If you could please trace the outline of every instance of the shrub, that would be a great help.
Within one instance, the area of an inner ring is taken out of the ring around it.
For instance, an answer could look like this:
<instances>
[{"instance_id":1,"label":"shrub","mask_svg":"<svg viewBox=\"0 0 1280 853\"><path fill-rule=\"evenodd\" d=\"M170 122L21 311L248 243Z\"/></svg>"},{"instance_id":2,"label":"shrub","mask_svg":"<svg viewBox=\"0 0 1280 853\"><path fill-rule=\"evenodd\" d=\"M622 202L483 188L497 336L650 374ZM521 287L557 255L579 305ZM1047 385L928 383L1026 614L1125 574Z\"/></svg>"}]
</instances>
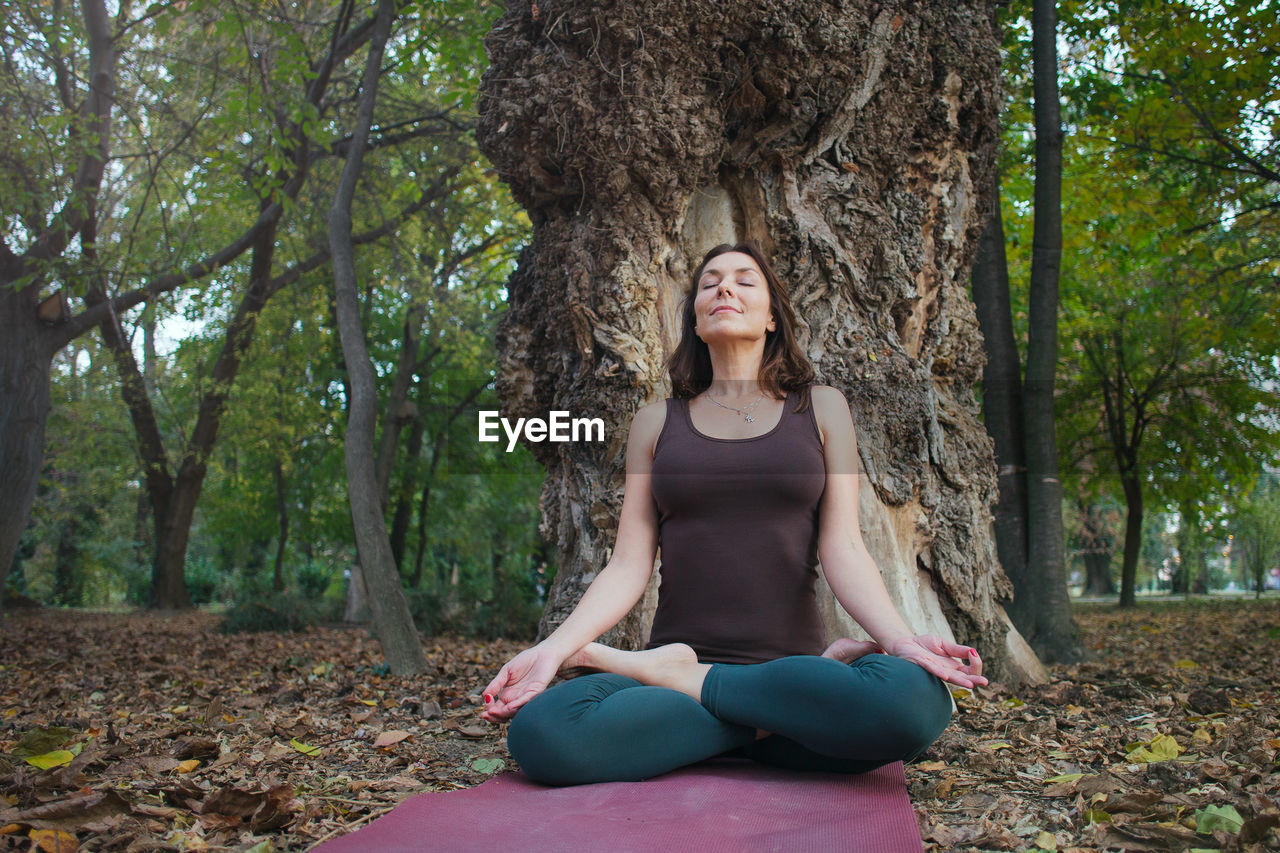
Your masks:
<instances>
[{"instance_id":1,"label":"shrub","mask_svg":"<svg viewBox=\"0 0 1280 853\"><path fill-rule=\"evenodd\" d=\"M271 631L281 633L301 631L326 621L334 621L332 602L292 593L246 597L232 604L219 628L222 633L246 633Z\"/></svg>"}]
</instances>

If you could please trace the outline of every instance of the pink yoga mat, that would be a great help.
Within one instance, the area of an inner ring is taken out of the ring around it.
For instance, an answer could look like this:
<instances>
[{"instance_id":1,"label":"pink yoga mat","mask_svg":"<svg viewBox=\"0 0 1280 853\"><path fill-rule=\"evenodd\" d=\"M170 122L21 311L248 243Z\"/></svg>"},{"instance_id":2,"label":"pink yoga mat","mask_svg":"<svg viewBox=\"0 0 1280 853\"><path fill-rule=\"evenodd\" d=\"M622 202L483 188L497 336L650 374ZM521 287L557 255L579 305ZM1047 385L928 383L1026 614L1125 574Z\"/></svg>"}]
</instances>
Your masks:
<instances>
[{"instance_id":1,"label":"pink yoga mat","mask_svg":"<svg viewBox=\"0 0 1280 853\"><path fill-rule=\"evenodd\" d=\"M489 853L664 853L687 850L702 853L753 853L771 851L818 853L921 853L923 847L899 762L866 774L848 775L780 770L741 759L720 758L638 783L604 783L562 788L543 787L519 773L504 773L472 789L416 795L362 829L314 848L321 853L391 853L395 851L437 851Z\"/></svg>"}]
</instances>

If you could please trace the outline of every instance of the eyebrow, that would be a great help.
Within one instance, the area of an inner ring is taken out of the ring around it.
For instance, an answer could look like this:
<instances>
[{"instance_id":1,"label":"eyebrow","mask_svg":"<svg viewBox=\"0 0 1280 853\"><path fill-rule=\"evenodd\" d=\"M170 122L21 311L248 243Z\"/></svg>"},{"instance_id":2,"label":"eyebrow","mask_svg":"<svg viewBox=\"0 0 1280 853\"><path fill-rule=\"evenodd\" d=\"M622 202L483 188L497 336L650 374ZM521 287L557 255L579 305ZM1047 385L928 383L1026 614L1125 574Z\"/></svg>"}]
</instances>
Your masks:
<instances>
[{"instance_id":1,"label":"eyebrow","mask_svg":"<svg viewBox=\"0 0 1280 853\"><path fill-rule=\"evenodd\" d=\"M754 273L760 273L755 267L742 267L731 271L737 273L749 272ZM703 275L716 274L721 274L721 270L712 269L704 270Z\"/></svg>"}]
</instances>

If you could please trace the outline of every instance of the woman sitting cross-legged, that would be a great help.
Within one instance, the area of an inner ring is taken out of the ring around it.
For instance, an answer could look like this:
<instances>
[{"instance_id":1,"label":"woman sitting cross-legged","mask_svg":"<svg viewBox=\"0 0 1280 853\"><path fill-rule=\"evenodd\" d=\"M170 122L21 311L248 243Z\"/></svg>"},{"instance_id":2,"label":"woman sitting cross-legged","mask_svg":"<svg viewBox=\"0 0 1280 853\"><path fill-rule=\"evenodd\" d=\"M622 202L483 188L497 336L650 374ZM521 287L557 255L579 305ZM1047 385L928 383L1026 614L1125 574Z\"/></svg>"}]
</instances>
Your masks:
<instances>
[{"instance_id":1,"label":"woman sitting cross-legged","mask_svg":"<svg viewBox=\"0 0 1280 853\"><path fill-rule=\"evenodd\" d=\"M569 617L547 639L512 658L486 688L484 719L511 720L507 745L529 777L554 785L641 780L730 751L782 767L856 773L917 756L939 736L954 709L944 680L967 688L987 683L976 650L932 636L912 634L896 611L861 537L857 517L857 453L851 413L840 391L813 383L813 369L796 342L788 294L754 243L711 249L695 272L683 311L683 338L669 364L675 398L641 408L632 422L627 452L625 492L614 553ZM643 595L659 545L662 559L659 598L648 650L628 652L590 642L619 621ZM826 648L814 591L818 561L838 601L875 641L840 640ZM554 676L587 672L548 689Z\"/></svg>"}]
</instances>

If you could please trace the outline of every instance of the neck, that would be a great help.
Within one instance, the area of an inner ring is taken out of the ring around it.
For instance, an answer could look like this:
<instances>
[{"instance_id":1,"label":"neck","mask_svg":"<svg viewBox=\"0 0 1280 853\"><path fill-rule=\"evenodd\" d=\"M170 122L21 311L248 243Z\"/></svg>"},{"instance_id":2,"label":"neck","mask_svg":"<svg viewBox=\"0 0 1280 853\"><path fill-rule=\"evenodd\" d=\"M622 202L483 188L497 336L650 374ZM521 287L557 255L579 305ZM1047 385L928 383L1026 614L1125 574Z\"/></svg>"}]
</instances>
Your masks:
<instances>
[{"instance_id":1,"label":"neck","mask_svg":"<svg viewBox=\"0 0 1280 853\"><path fill-rule=\"evenodd\" d=\"M763 355L763 340L749 342L744 346L725 346L708 347L712 368L712 381L707 392L721 400L729 399L754 398L762 394L758 379Z\"/></svg>"}]
</instances>

